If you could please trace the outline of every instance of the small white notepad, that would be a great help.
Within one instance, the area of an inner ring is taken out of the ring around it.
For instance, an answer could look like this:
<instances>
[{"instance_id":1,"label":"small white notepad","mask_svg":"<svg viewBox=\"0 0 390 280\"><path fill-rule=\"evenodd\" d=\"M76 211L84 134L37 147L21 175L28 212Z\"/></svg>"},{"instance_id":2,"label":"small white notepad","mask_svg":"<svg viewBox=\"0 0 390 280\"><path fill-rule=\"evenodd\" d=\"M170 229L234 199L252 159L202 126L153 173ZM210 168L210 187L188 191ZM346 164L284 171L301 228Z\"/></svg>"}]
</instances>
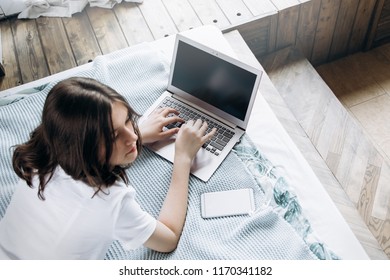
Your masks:
<instances>
[{"instance_id":1,"label":"small white notepad","mask_svg":"<svg viewBox=\"0 0 390 280\"><path fill-rule=\"evenodd\" d=\"M254 197L253 193L253 189L249 188L243 189L215 192L203 193L201 196L201 214L203 218L209 218L227 216L240 215L251 214L255 209Z\"/></svg>"}]
</instances>

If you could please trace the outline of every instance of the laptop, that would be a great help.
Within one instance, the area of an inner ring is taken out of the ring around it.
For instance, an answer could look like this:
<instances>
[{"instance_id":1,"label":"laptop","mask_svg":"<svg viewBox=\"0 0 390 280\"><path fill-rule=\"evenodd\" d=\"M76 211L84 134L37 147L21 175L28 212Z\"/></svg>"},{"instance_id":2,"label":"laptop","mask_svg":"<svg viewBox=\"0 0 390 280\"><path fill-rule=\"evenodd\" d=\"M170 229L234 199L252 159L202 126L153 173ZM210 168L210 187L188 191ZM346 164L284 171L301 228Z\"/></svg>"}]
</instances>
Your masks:
<instances>
[{"instance_id":1,"label":"laptop","mask_svg":"<svg viewBox=\"0 0 390 280\"><path fill-rule=\"evenodd\" d=\"M209 131L216 126L217 132L213 139L204 145L198 152L192 163L191 174L207 182L245 132L256 96L262 74L261 70L246 64L236 59L182 35L177 33L174 48L173 57L167 90L153 104L145 113L140 121L145 118L152 112L158 108L165 107L171 107L176 109L180 112L179 116L186 121L190 119L201 119L208 122ZM173 163L175 135L174 137L147 145L147 147ZM167 125L166 129L182 125L179 123Z\"/></svg>"}]
</instances>

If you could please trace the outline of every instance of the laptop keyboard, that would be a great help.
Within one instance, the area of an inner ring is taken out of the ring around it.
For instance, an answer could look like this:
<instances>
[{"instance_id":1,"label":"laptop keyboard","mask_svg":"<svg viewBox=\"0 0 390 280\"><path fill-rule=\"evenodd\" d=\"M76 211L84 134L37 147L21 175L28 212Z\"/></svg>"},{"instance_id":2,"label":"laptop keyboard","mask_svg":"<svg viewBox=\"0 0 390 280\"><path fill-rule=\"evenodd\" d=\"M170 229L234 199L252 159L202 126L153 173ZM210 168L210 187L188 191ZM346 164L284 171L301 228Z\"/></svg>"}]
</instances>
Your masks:
<instances>
[{"instance_id":1,"label":"laptop keyboard","mask_svg":"<svg viewBox=\"0 0 390 280\"><path fill-rule=\"evenodd\" d=\"M206 133L210 132L215 126L217 130L212 139L204 144L202 148L216 156L220 155L221 152L234 135L234 131L228 128L217 121L213 119L199 111L187 106L179 101L176 100L170 97L166 97L159 106L159 108L168 107L176 109L179 113L179 117L180 117L186 122L189 120L195 120L200 119L207 122L208 126ZM176 127L179 127L184 123L178 122L177 123L173 123L166 126L169 129Z\"/></svg>"}]
</instances>

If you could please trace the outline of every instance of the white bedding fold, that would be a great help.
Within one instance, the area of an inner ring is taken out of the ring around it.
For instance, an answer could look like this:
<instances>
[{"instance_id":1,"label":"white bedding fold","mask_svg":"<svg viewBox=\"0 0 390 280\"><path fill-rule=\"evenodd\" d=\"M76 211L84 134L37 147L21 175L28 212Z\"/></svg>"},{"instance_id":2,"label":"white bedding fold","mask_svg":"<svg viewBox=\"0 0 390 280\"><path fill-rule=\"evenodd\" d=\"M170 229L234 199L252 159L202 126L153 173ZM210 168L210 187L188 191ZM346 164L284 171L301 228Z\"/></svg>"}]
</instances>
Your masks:
<instances>
[{"instance_id":1,"label":"white bedding fold","mask_svg":"<svg viewBox=\"0 0 390 280\"><path fill-rule=\"evenodd\" d=\"M118 3L122 3L122 0L26 0L24 1L26 8L18 16L18 18L37 18L41 16L54 17L71 17L73 13L81 12L86 6L89 3L91 7L111 8ZM125 2L129 2L142 3L144 0L125 0Z\"/></svg>"}]
</instances>

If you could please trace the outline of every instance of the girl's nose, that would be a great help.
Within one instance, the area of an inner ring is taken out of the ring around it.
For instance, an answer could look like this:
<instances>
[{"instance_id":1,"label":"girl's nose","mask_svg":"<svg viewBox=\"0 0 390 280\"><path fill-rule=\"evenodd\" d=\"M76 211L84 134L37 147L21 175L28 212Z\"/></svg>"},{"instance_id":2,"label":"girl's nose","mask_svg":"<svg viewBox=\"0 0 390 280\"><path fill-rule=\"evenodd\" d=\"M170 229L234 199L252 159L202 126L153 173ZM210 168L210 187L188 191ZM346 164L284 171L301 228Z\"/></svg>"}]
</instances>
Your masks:
<instances>
[{"instance_id":1,"label":"girl's nose","mask_svg":"<svg viewBox=\"0 0 390 280\"><path fill-rule=\"evenodd\" d=\"M127 144L132 144L136 141L138 140L138 135L136 134L132 128L128 128L127 131L126 145Z\"/></svg>"}]
</instances>

